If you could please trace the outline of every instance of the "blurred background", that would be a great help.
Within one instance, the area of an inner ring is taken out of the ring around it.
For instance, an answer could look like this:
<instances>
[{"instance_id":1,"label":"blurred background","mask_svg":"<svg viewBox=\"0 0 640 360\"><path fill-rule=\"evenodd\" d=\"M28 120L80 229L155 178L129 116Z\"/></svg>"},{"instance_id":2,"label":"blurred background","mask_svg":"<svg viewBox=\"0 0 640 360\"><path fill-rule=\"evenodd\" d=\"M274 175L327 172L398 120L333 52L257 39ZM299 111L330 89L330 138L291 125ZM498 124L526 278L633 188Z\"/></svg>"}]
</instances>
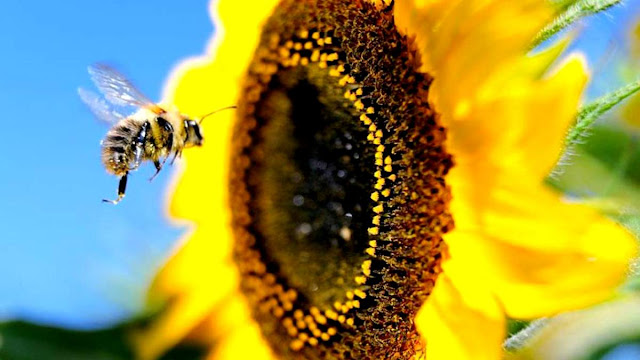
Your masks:
<instances>
[{"instance_id":1,"label":"blurred background","mask_svg":"<svg viewBox=\"0 0 640 360\"><path fill-rule=\"evenodd\" d=\"M102 203L100 199L116 197L117 178L106 173L100 161L100 141L109 127L95 119L77 96L78 86L94 89L87 73L87 66L96 62L105 62L119 69L153 100L160 100L164 83L172 69L183 59L203 53L214 30L208 12L208 0L188 1L134 1L118 0L94 2L76 0L49 2L29 2L9 0L0 4L0 107L5 135L0 143L0 188L2 192L0 218L0 320L21 320L70 329L97 329L113 325L135 316L143 310L145 292L154 274L179 241L186 228L171 225L165 213L173 169L167 168L151 183L147 180L154 172L149 163L130 177L125 201L116 206ZM631 0L604 13L582 20L575 28L577 37L570 49L585 52L594 76L585 100L593 99L636 79L640 65L640 57L631 51L630 40L640 14L640 0ZM639 199L629 205L634 212L640 202L635 181L640 181L640 167L633 166L638 158L638 147L606 147L620 139L635 139L634 129L626 126L618 111L602 120L595 140L581 149L596 164L577 165L579 177L569 171L558 180L560 186L583 195L613 192L620 200ZM585 180L584 171L618 172L619 185Z\"/></svg>"}]
</instances>

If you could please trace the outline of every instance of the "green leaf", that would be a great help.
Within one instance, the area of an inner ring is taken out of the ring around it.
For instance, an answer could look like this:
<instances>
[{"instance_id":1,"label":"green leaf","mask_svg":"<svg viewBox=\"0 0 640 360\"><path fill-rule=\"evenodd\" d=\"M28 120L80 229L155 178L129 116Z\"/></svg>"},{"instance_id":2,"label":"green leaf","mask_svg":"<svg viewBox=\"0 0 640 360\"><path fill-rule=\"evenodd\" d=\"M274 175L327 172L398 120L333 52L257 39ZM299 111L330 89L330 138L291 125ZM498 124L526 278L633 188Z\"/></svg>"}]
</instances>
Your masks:
<instances>
[{"instance_id":1,"label":"green leaf","mask_svg":"<svg viewBox=\"0 0 640 360\"><path fill-rule=\"evenodd\" d=\"M133 326L141 325L137 323L123 324L112 328L93 331L78 331L45 326L19 321L0 323L0 359L5 360L130 360L135 358L133 351L128 340L128 335ZM194 360L203 358L206 350L199 347L181 345L171 350L163 356L161 360Z\"/></svg>"},{"instance_id":2,"label":"green leaf","mask_svg":"<svg viewBox=\"0 0 640 360\"><path fill-rule=\"evenodd\" d=\"M640 340L640 296L628 296L628 297L594 307L586 310L567 313L548 319L543 327L536 329L517 350L507 353L505 360L552 359L579 360L584 359L599 359L605 354L617 346L625 344L636 343Z\"/></svg>"},{"instance_id":3,"label":"green leaf","mask_svg":"<svg viewBox=\"0 0 640 360\"><path fill-rule=\"evenodd\" d=\"M571 3L564 12L559 15L550 23L546 26L538 33L533 42L533 47L535 47L559 32L579 19L605 10L616 4L620 3L622 0L578 0ZM566 6L568 1L559 0L551 1L556 3L561 7Z\"/></svg>"},{"instance_id":4,"label":"green leaf","mask_svg":"<svg viewBox=\"0 0 640 360\"><path fill-rule=\"evenodd\" d=\"M133 359L133 354L127 345L126 333L122 327L96 331L76 331L37 325L19 321L0 324L0 337L1 341L0 352L0 359L13 360L115 360Z\"/></svg>"},{"instance_id":5,"label":"green leaf","mask_svg":"<svg viewBox=\"0 0 640 360\"><path fill-rule=\"evenodd\" d=\"M559 174L565 171L566 166L571 163L576 151L576 146L584 142L586 138L590 135L593 124L604 114L622 101L640 90L640 81L636 81L608 94L607 94L584 106L579 111L575 123L568 132L565 141L565 150L551 176L555 177ZM621 144L612 142L604 145L608 147L612 145L617 146Z\"/></svg>"},{"instance_id":6,"label":"green leaf","mask_svg":"<svg viewBox=\"0 0 640 360\"><path fill-rule=\"evenodd\" d=\"M605 95L586 105L579 111L575 125L570 130L566 139L566 144L569 146L575 144L581 140L588 134L588 130L597 119L609 110L626 98L637 92L640 88L640 80L629 84L617 90Z\"/></svg>"}]
</instances>

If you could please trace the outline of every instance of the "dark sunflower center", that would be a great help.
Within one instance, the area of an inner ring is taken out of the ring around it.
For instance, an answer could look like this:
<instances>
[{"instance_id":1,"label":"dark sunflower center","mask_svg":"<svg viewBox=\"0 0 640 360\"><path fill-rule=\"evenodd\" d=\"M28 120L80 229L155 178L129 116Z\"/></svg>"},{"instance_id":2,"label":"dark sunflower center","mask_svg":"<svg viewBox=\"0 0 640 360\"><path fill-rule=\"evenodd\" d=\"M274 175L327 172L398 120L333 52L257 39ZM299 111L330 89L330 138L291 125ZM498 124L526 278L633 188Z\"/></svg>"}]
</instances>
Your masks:
<instances>
[{"instance_id":1,"label":"dark sunflower center","mask_svg":"<svg viewBox=\"0 0 640 360\"><path fill-rule=\"evenodd\" d=\"M321 359L412 358L423 344L412 321L434 285L446 247L441 236L453 226L448 210L449 191L443 179L453 162L443 147L445 132L426 98L431 77L419 72L419 56L405 37L396 31L392 11L362 0L283 0L263 28L262 36L246 77L234 130L230 182L235 259L241 275L241 288L266 339L278 355L287 358Z\"/></svg>"},{"instance_id":2,"label":"dark sunflower center","mask_svg":"<svg viewBox=\"0 0 640 360\"><path fill-rule=\"evenodd\" d=\"M270 90L257 104L257 119L264 124L257 135L253 159L261 158L250 171L249 178L256 182L252 185L253 200L250 206L256 215L255 230L264 240L265 253L270 255L272 264L276 264L281 275L295 288L317 306L329 307L356 285L354 281L365 258L369 239L367 228L370 223L373 204L370 195L373 183L375 149L367 143L368 130L357 118L357 114L343 97L340 89L326 71L313 65L284 70L276 74L269 85Z\"/></svg>"}]
</instances>

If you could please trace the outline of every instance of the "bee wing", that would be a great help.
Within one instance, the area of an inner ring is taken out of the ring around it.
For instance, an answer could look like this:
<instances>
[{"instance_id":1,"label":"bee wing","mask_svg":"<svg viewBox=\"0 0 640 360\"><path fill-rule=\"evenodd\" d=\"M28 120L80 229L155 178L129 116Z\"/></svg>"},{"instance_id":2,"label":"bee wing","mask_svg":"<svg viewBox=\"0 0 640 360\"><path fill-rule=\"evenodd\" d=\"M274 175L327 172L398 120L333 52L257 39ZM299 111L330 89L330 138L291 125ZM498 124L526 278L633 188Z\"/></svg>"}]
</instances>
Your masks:
<instances>
[{"instance_id":1,"label":"bee wing","mask_svg":"<svg viewBox=\"0 0 640 360\"><path fill-rule=\"evenodd\" d=\"M78 88L78 94L81 99L90 109L97 118L106 122L109 124L114 124L124 117L124 116L113 109L109 106L105 100L98 95L91 91L82 88Z\"/></svg>"},{"instance_id":2,"label":"bee wing","mask_svg":"<svg viewBox=\"0 0 640 360\"><path fill-rule=\"evenodd\" d=\"M143 94L123 75L116 70L109 66L104 64L97 64L88 67L88 71L93 81L97 87L104 95L106 99L114 105L123 106L130 106L143 107L160 114L163 110L155 104Z\"/></svg>"}]
</instances>

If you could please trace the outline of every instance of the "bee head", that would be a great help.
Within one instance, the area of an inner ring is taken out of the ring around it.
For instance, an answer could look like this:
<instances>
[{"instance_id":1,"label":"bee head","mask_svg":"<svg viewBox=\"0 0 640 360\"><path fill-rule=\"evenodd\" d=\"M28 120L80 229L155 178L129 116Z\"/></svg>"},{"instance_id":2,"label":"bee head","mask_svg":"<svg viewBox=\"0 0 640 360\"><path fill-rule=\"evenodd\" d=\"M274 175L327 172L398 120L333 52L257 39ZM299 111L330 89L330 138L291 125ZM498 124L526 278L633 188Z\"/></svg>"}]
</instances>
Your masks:
<instances>
[{"instance_id":1,"label":"bee head","mask_svg":"<svg viewBox=\"0 0 640 360\"><path fill-rule=\"evenodd\" d=\"M184 121L186 135L185 146L201 146L204 140L202 134L200 124L194 120L188 119Z\"/></svg>"}]
</instances>

